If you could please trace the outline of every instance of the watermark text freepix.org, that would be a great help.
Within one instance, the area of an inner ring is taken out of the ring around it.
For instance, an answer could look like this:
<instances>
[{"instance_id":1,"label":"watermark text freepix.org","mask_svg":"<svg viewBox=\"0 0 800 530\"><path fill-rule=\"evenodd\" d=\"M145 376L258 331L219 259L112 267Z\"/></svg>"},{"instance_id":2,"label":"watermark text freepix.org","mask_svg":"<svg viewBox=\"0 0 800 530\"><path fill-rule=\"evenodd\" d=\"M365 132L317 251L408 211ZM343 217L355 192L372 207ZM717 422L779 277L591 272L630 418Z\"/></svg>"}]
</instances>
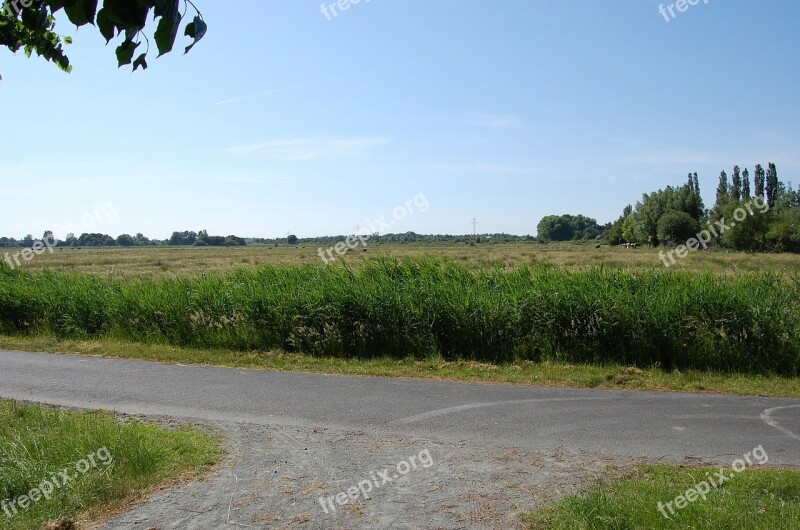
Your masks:
<instances>
[{"instance_id":1,"label":"watermark text freepix.org","mask_svg":"<svg viewBox=\"0 0 800 530\"><path fill-rule=\"evenodd\" d=\"M366 500L370 498L369 493L373 492L373 486L377 489L398 479L408 474L412 469L416 470L420 466L426 469L435 465L428 448L415 455L410 456L407 461L401 461L396 466L396 472L388 469L371 473L370 478L360 481L357 486L353 486L342 492L328 497L322 496L318 500L326 514L336 512L334 502L341 507L362 497Z\"/></svg>"},{"instance_id":2,"label":"watermark text freepix.org","mask_svg":"<svg viewBox=\"0 0 800 530\"><path fill-rule=\"evenodd\" d=\"M679 258L685 258L689 251L698 251L701 247L704 249L708 248L708 243L712 241L712 237L718 237L727 231L735 227L736 222L742 223L749 216L754 215L753 205L762 214L766 213L770 207L766 200L762 197L757 196L750 202L736 209L733 213L734 222L726 223L725 218L708 224L708 230L703 230L697 234L695 238L690 238L685 245L679 245L674 249L667 252L659 251L659 257L666 268L676 263L675 256Z\"/></svg>"},{"instance_id":3,"label":"watermark text freepix.org","mask_svg":"<svg viewBox=\"0 0 800 530\"><path fill-rule=\"evenodd\" d=\"M23 8L28 8L32 6L34 0L5 0L3 4L2 10L4 14L9 15L14 17L18 16Z\"/></svg>"},{"instance_id":4,"label":"watermark text freepix.org","mask_svg":"<svg viewBox=\"0 0 800 530\"><path fill-rule=\"evenodd\" d=\"M699 482L694 486L686 490L686 492L678 496L672 501L665 503L660 502L656 505L658 509L666 519L670 519L670 515L675 515L677 510L685 508L688 504L696 501L700 498L705 501L712 489L716 489L736 475L732 473L728 475L722 467L718 472L712 474L711 472L706 473L706 480ZM768 456L762 445L744 454L742 458L735 460L732 465L732 468L735 473L740 473L753 464L763 465L768 462Z\"/></svg>"},{"instance_id":5,"label":"watermark text freepix.org","mask_svg":"<svg viewBox=\"0 0 800 530\"><path fill-rule=\"evenodd\" d=\"M34 257L43 254L45 251L54 252L53 248L59 245L58 237L52 232L47 232L43 238L32 243L30 247L22 249L14 253L5 252L3 259L12 269L22 266L22 260L26 263L30 262ZM112 202L107 202L100 207L96 207L89 213L82 216L81 223L84 229L89 229L97 223L106 220L114 220L117 216L117 211ZM68 235L72 230L72 224L68 224L61 227L60 230Z\"/></svg>"},{"instance_id":6,"label":"watermark text freepix.org","mask_svg":"<svg viewBox=\"0 0 800 530\"><path fill-rule=\"evenodd\" d=\"M5 253L4 258L5 262L13 269L21 266L20 257L27 263L32 260L34 256L42 255L46 251L53 253L53 249L57 244L57 239L51 234L40 240L34 242L31 248L25 248L14 254Z\"/></svg>"},{"instance_id":7,"label":"watermark text freepix.org","mask_svg":"<svg viewBox=\"0 0 800 530\"><path fill-rule=\"evenodd\" d=\"M413 198L407 201L401 206L394 208L393 213L394 220L388 222L385 215L375 220L368 220L368 226L360 228L357 234L348 236L344 242L340 242L326 249L318 248L318 255L326 265L335 260L334 252L340 257L344 255L348 250L352 250L360 244L366 248L368 240L375 234L384 233L393 226L396 221L401 221L414 212L416 207L418 212L425 213L430 207L428 201L424 194L420 193Z\"/></svg>"},{"instance_id":8,"label":"watermark text freepix.org","mask_svg":"<svg viewBox=\"0 0 800 530\"><path fill-rule=\"evenodd\" d=\"M330 21L334 18L338 17L339 13L347 11L353 5L360 4L362 1L369 4L370 0L337 0L329 4L321 3L321 13Z\"/></svg>"},{"instance_id":9,"label":"watermark text freepix.org","mask_svg":"<svg viewBox=\"0 0 800 530\"><path fill-rule=\"evenodd\" d=\"M105 446L88 455L84 459L69 465L58 473L51 474L50 478L42 481L25 495L21 495L13 499L0 501L0 508L8 520L18 514L19 510L26 510L43 499L50 500L56 490L69 484L79 476L84 475L93 469L100 467L100 465L107 466L113 463L113 456Z\"/></svg>"},{"instance_id":10,"label":"watermark text freepix.org","mask_svg":"<svg viewBox=\"0 0 800 530\"><path fill-rule=\"evenodd\" d=\"M676 10L680 13L685 13L690 6L695 6L702 2L707 5L710 0L677 0L677 1L667 5L665 8L664 4L659 4L659 12L664 18L667 23L676 18L677 17Z\"/></svg>"},{"instance_id":11,"label":"watermark text freepix.org","mask_svg":"<svg viewBox=\"0 0 800 530\"><path fill-rule=\"evenodd\" d=\"M81 226L81 230L87 230L98 229L94 226L105 222L116 220L118 214L115 205L110 201L94 208L89 212L85 213L80 220ZM56 228L55 232L56 236L65 236L74 231L73 225L69 223Z\"/></svg>"},{"instance_id":12,"label":"watermark text freepix.org","mask_svg":"<svg viewBox=\"0 0 800 530\"><path fill-rule=\"evenodd\" d=\"M2 8L2 12L7 15L14 17L18 17L21 12L23 8L30 8L34 4L34 0L4 0Z\"/></svg>"}]
</instances>

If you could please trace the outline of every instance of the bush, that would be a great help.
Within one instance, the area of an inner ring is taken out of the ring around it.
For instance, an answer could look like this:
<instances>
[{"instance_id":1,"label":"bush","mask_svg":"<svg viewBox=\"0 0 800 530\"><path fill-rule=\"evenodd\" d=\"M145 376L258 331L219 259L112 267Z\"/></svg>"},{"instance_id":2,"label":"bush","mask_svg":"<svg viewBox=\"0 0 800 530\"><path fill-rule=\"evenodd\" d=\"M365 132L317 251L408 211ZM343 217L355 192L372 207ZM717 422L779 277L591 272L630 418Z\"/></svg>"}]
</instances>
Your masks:
<instances>
[{"instance_id":1,"label":"bush","mask_svg":"<svg viewBox=\"0 0 800 530\"><path fill-rule=\"evenodd\" d=\"M672 210L663 214L659 219L657 225L657 236L660 242L684 242L693 237L697 234L699 230L698 223L687 213L682 211Z\"/></svg>"}]
</instances>

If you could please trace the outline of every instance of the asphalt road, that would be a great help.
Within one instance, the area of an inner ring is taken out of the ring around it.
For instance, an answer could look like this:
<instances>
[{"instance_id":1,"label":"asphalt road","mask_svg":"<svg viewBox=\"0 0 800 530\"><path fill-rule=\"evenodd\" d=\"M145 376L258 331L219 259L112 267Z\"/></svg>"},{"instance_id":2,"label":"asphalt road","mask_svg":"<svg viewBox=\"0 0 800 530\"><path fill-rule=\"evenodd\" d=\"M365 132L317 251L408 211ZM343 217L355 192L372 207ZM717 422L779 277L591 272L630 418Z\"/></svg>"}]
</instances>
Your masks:
<instances>
[{"instance_id":1,"label":"asphalt road","mask_svg":"<svg viewBox=\"0 0 800 530\"><path fill-rule=\"evenodd\" d=\"M800 400L694 394L562 389L401 379L337 376L178 365L85 357L0 351L0 397L74 407L114 410L118 412L259 425L356 429L377 434L445 438L546 452L587 452L670 461L698 458L709 462L726 463L761 445L769 455L769 465L800 466Z\"/></svg>"}]
</instances>

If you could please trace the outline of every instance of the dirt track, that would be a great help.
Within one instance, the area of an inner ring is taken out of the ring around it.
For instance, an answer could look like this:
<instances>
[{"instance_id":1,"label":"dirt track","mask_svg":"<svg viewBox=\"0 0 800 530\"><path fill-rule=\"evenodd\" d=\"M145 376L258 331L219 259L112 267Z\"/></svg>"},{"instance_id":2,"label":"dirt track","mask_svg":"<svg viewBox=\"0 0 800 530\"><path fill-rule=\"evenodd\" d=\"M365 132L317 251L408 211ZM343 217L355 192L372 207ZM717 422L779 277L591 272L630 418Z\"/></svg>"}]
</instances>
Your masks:
<instances>
[{"instance_id":1,"label":"dirt track","mask_svg":"<svg viewBox=\"0 0 800 530\"><path fill-rule=\"evenodd\" d=\"M223 466L202 482L180 486L158 494L131 511L108 521L104 528L113 529L316 528L406 528L411 529L520 528L518 516L579 487L582 480L597 479L610 464L624 465L631 460L593 455L539 454L524 449L502 449L474 445L467 441L376 436L361 432L219 423L213 426L226 435L229 453ZM320 496L328 497L344 491L366 481L375 485L374 478L380 486L367 493L367 501L359 491L357 500L348 499L345 505L320 503ZM407 474L401 477L396 465L427 449L430 455L429 468L416 459L417 467L400 465Z\"/></svg>"}]
</instances>

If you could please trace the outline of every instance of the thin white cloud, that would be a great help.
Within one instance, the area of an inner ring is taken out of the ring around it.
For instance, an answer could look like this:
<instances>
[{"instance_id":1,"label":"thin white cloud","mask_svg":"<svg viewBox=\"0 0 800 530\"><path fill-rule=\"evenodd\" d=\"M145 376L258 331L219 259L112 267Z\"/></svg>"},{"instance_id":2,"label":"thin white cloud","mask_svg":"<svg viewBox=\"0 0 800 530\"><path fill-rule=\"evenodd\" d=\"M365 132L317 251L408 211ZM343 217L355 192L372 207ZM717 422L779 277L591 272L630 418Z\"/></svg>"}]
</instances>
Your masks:
<instances>
[{"instance_id":1,"label":"thin white cloud","mask_svg":"<svg viewBox=\"0 0 800 530\"><path fill-rule=\"evenodd\" d=\"M677 164L706 164L721 163L720 158L707 152L690 150L650 150L620 157L618 161L624 164L660 165ZM730 161L723 162L727 165Z\"/></svg>"},{"instance_id":2,"label":"thin white cloud","mask_svg":"<svg viewBox=\"0 0 800 530\"><path fill-rule=\"evenodd\" d=\"M788 141L786 135L772 131L756 131L756 135L762 138L769 140L784 142Z\"/></svg>"},{"instance_id":3,"label":"thin white cloud","mask_svg":"<svg viewBox=\"0 0 800 530\"><path fill-rule=\"evenodd\" d=\"M13 178L15 179L36 176L58 175L63 181L63 175L66 173L102 168L113 167L116 163L112 161L96 161L76 160L67 162L38 163L0 164L0 179L5 178Z\"/></svg>"},{"instance_id":4,"label":"thin white cloud","mask_svg":"<svg viewBox=\"0 0 800 530\"><path fill-rule=\"evenodd\" d=\"M525 124L517 117L513 115L507 114L481 113L468 114L468 121L471 123L480 127L496 129L505 128L526 128Z\"/></svg>"},{"instance_id":5,"label":"thin white cloud","mask_svg":"<svg viewBox=\"0 0 800 530\"><path fill-rule=\"evenodd\" d=\"M220 101L213 103L214 106L220 106L266 96L325 84L336 81L346 79L383 72L389 70L389 68L384 68L351 74L332 77L310 82L288 86L244 96L234 98Z\"/></svg>"},{"instance_id":6,"label":"thin white cloud","mask_svg":"<svg viewBox=\"0 0 800 530\"><path fill-rule=\"evenodd\" d=\"M546 173L544 169L532 167L482 163L470 163L468 164L437 164L426 166L425 169L440 171L470 173L513 176L516 175L537 175Z\"/></svg>"},{"instance_id":7,"label":"thin white cloud","mask_svg":"<svg viewBox=\"0 0 800 530\"><path fill-rule=\"evenodd\" d=\"M220 106L256 98L290 91L303 88L319 85L321 82L314 82L312 83L307 83L281 88L272 90L249 95L226 100L220 101L213 103L214 106Z\"/></svg>"},{"instance_id":8,"label":"thin white cloud","mask_svg":"<svg viewBox=\"0 0 800 530\"><path fill-rule=\"evenodd\" d=\"M303 138L272 140L255 144L231 147L226 149L227 153L242 155L260 155L274 160L293 161L306 161L331 158L354 157L362 156L372 149L390 143L390 139L377 137L348 138L332 137L311 137Z\"/></svg>"},{"instance_id":9,"label":"thin white cloud","mask_svg":"<svg viewBox=\"0 0 800 530\"><path fill-rule=\"evenodd\" d=\"M720 170L730 168L737 164L743 167L751 167L759 163L765 166L770 162L776 163L780 172L781 167L795 170L800 168L800 153L792 152L767 152L731 153L700 151L702 150L683 149L685 150L648 150L637 153L616 158L613 162L626 165L648 165L659 166L682 165L686 166L699 165L718 165Z\"/></svg>"},{"instance_id":10,"label":"thin white cloud","mask_svg":"<svg viewBox=\"0 0 800 530\"><path fill-rule=\"evenodd\" d=\"M301 178L284 176L276 177L272 177L232 174L234 175L217 175L205 177L200 177L200 180L211 182L220 182L234 184L274 185L277 184L296 183Z\"/></svg>"}]
</instances>

